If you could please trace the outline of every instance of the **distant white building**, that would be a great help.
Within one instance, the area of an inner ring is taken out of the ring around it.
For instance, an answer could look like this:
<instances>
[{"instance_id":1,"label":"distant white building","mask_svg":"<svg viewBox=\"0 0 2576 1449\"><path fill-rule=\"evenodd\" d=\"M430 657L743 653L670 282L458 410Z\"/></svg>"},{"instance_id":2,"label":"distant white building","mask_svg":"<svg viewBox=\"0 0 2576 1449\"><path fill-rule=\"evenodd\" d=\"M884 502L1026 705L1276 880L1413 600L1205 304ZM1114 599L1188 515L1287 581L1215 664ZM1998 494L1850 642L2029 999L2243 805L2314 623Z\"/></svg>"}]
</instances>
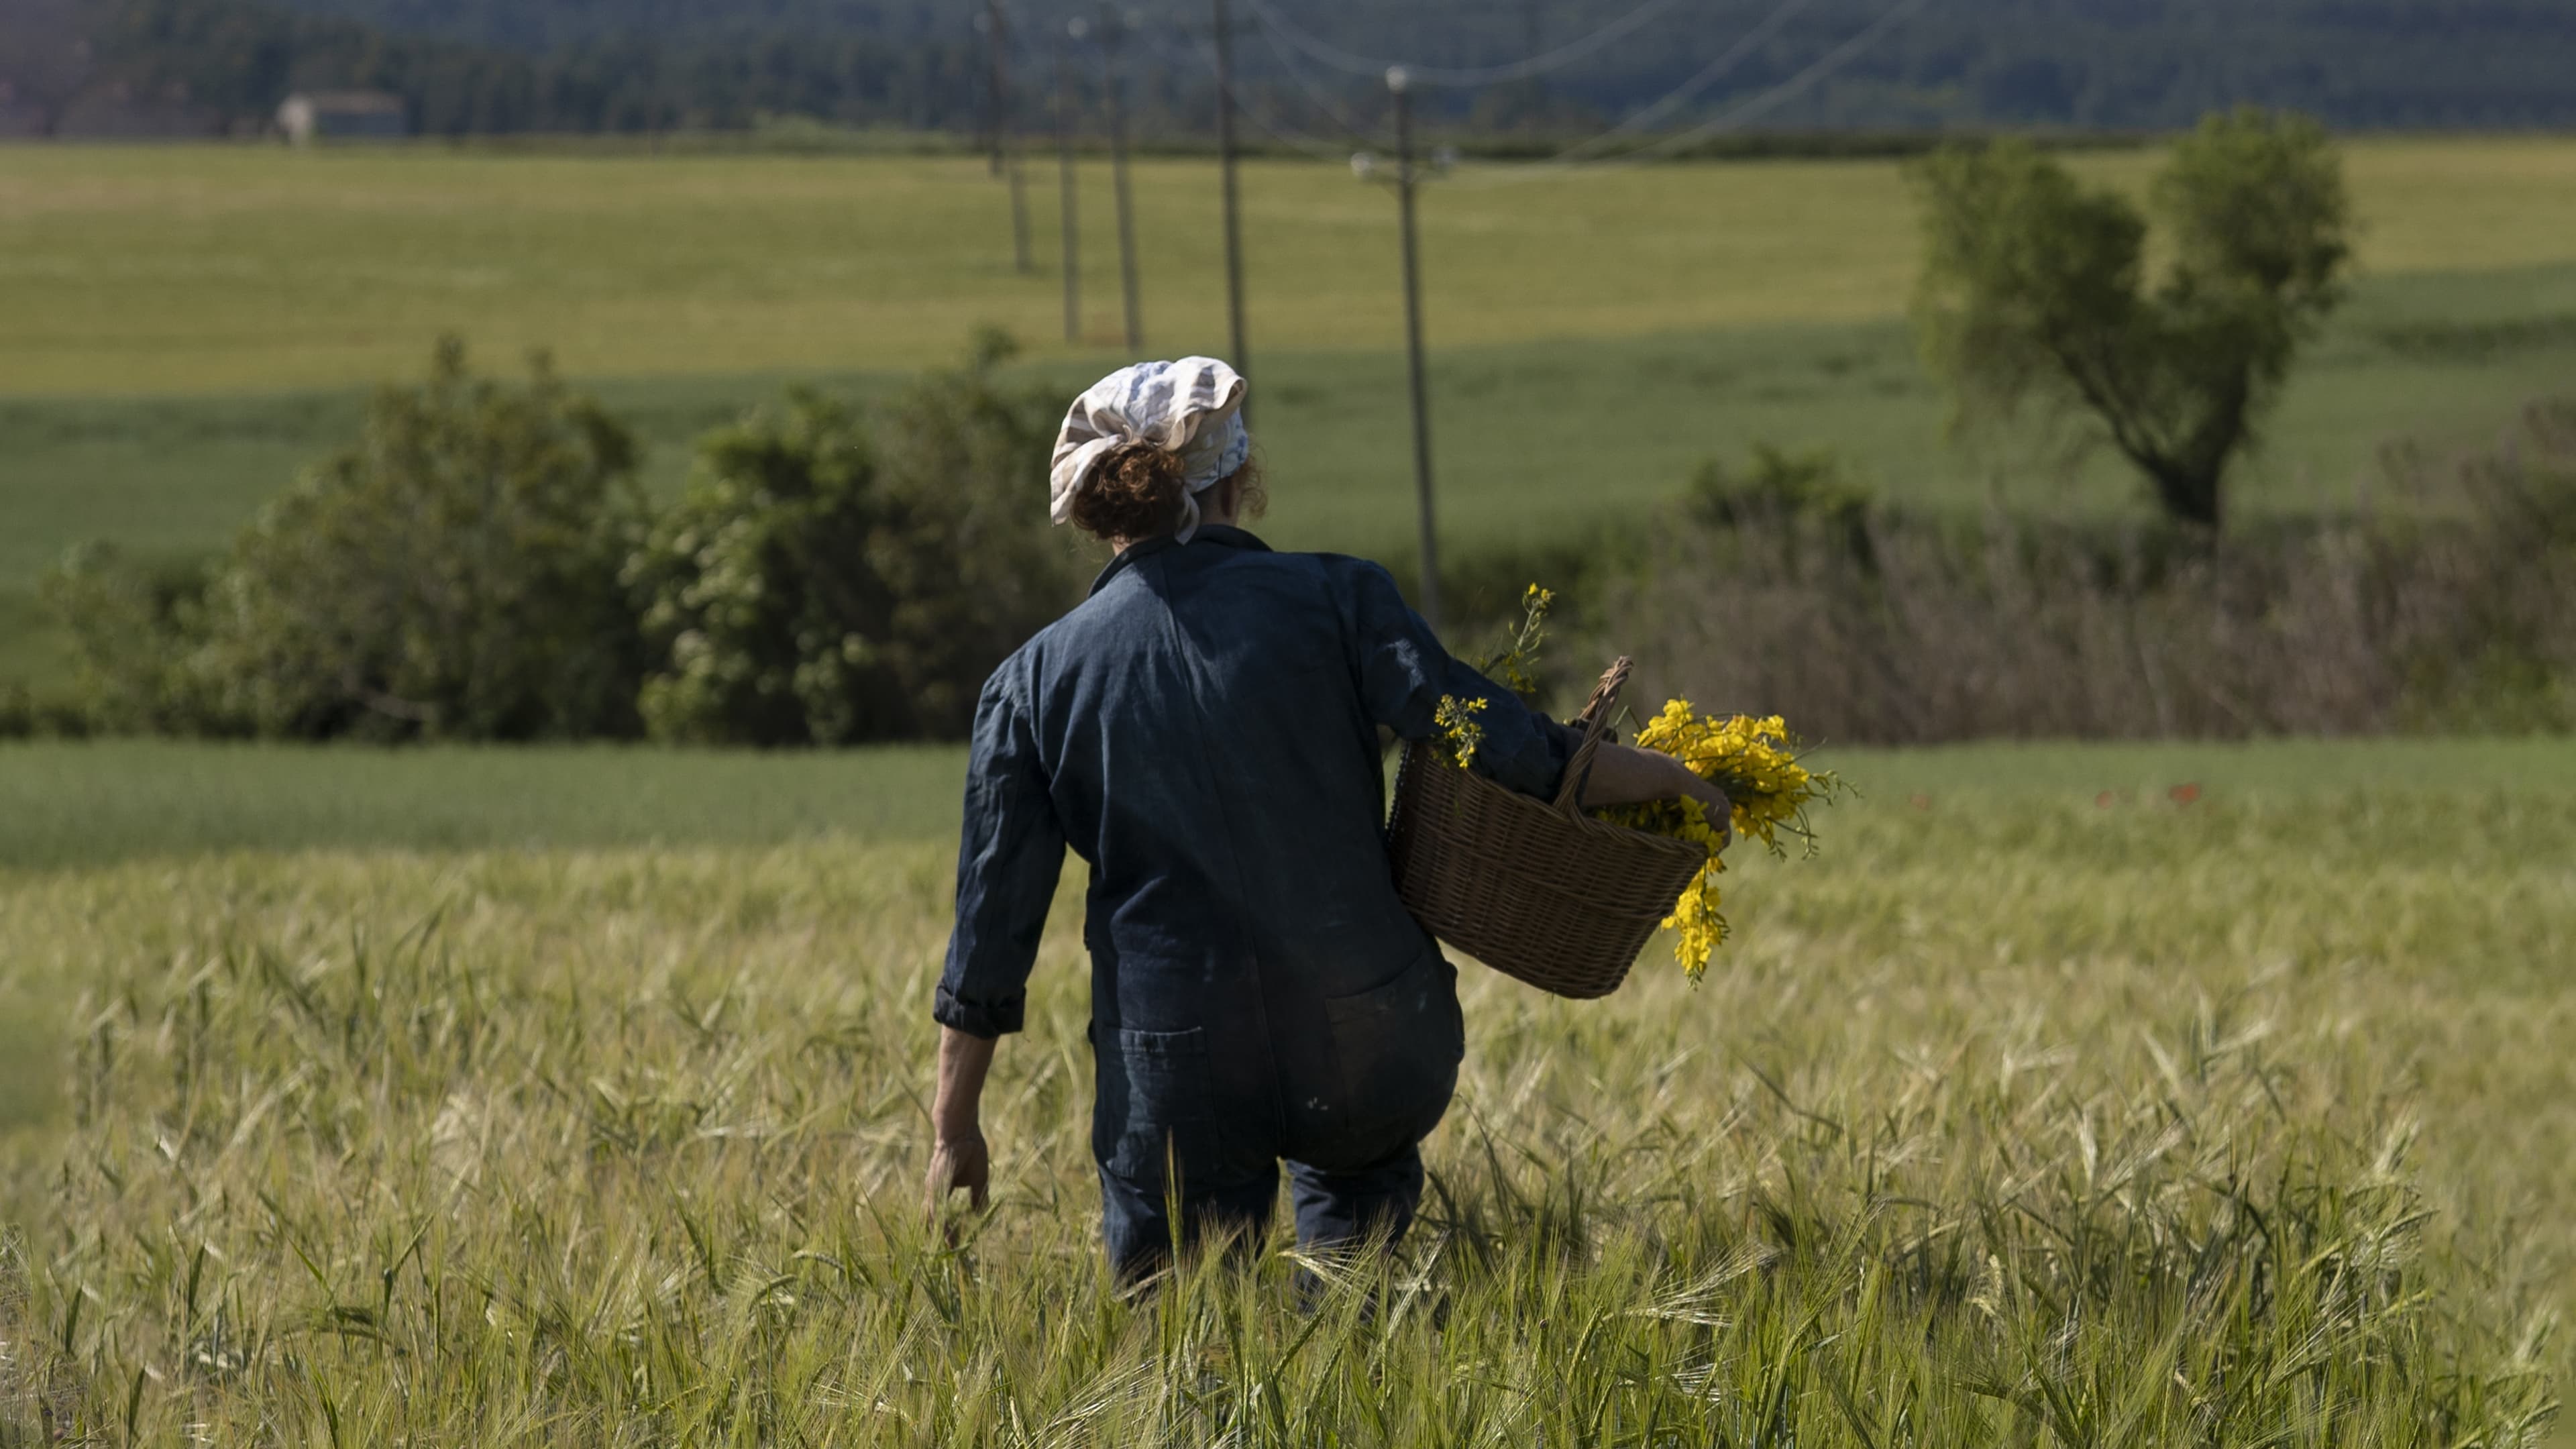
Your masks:
<instances>
[{"instance_id":1,"label":"distant white building","mask_svg":"<svg viewBox=\"0 0 2576 1449\"><path fill-rule=\"evenodd\" d=\"M319 140L396 140L409 136L407 109L400 96L376 91L295 93L279 106L276 124L294 144L303 145Z\"/></svg>"}]
</instances>

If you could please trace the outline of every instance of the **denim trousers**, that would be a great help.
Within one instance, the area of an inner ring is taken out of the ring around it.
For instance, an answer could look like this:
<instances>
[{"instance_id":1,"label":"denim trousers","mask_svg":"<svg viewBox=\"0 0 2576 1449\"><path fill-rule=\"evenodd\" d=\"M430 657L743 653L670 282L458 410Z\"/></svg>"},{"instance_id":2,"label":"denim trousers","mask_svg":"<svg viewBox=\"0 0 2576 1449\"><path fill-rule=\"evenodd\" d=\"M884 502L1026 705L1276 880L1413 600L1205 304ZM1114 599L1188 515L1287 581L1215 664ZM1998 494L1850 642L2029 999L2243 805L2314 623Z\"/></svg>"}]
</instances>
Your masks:
<instances>
[{"instance_id":1,"label":"denim trousers","mask_svg":"<svg viewBox=\"0 0 2576 1449\"><path fill-rule=\"evenodd\" d=\"M1230 1234L1245 1248L1258 1248L1271 1220L1285 1161L1301 1247L1320 1252L1401 1238L1414 1218L1425 1182L1420 1146L1445 1114L1456 1087L1464 1042L1453 967L1428 948L1393 979L1353 996L1326 1001L1315 1033L1257 1029L1264 1016L1257 1001L1186 1030L1163 1032L1093 1028L1097 1077L1093 1145L1102 1185L1104 1245L1118 1274L1131 1280L1158 1269L1172 1250Z\"/></svg>"},{"instance_id":2,"label":"denim trousers","mask_svg":"<svg viewBox=\"0 0 2576 1449\"><path fill-rule=\"evenodd\" d=\"M1184 1251L1219 1239L1229 1242L1231 1252L1255 1252L1266 1235L1278 1193L1278 1164L1242 1182L1194 1190L1183 1179L1168 1193L1155 1183L1134 1181L1101 1164L1104 1245L1119 1280L1133 1283L1166 1266L1176 1242ZM1393 1245L1410 1229L1425 1183L1418 1143L1373 1166L1350 1172L1332 1172L1294 1161L1286 1162L1299 1245L1311 1252L1325 1252L1367 1244ZM1171 1209L1180 1208L1177 1234Z\"/></svg>"}]
</instances>

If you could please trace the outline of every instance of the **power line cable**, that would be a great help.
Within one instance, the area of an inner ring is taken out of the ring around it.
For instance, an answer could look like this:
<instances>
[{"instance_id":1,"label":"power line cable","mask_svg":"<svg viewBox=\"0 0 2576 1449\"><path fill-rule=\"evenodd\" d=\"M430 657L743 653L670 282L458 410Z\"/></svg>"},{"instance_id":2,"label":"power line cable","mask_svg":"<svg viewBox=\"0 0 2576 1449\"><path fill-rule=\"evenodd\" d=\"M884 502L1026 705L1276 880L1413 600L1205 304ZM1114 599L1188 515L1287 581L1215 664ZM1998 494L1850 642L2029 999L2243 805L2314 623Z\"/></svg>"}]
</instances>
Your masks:
<instances>
[{"instance_id":1,"label":"power line cable","mask_svg":"<svg viewBox=\"0 0 2576 1449\"><path fill-rule=\"evenodd\" d=\"M1510 185L1598 171L1623 169L1672 154L1778 107L1841 70L1930 3L1926 0L1897 0L1862 30L1793 75L1705 121L1616 156L1589 160L1608 140L1633 132L1678 108L1692 94L1739 65L1755 48L1771 39L1813 0L1785 0L1777 9L1687 81L1608 128L1541 161L1459 173L1452 181L1483 187ZM1371 130L1352 121L1280 50L1269 24L1257 27L1284 68L1316 107L1359 140L1374 139ZM1241 111L1271 137L1319 159L1341 160L1346 153L1328 141L1294 130L1243 102ZM1182 57L1213 68L1211 53ZM1271 13L1263 0L1245 0L1264 17ZM1157 48L1174 53L1155 36Z\"/></svg>"},{"instance_id":2,"label":"power line cable","mask_svg":"<svg viewBox=\"0 0 2576 1449\"><path fill-rule=\"evenodd\" d=\"M1535 77L1577 62L1618 41L1676 7L1681 0L1647 0L1602 28L1551 50L1516 62L1480 67L1432 67L1392 58L1369 57L1339 48L1303 30L1281 17L1266 0L1245 0L1251 10L1265 22L1265 29L1276 27L1282 38L1320 63L1354 75L1377 76L1400 65L1414 83L1452 87L1476 87Z\"/></svg>"},{"instance_id":3,"label":"power line cable","mask_svg":"<svg viewBox=\"0 0 2576 1449\"><path fill-rule=\"evenodd\" d=\"M1237 110L1273 140L1321 160L1345 165L1351 153L1351 143L1316 136L1259 109L1239 81L1236 87ZM1213 48L1204 41L1176 42L1154 27L1138 27L1127 32L1127 40L1140 41L1169 64L1215 70Z\"/></svg>"},{"instance_id":4,"label":"power line cable","mask_svg":"<svg viewBox=\"0 0 2576 1449\"><path fill-rule=\"evenodd\" d=\"M1282 70L1313 106L1354 138L1386 144L1386 135L1351 118L1329 92L1311 78L1293 56L1282 48L1280 38L1268 23L1257 23L1254 28Z\"/></svg>"},{"instance_id":5,"label":"power line cable","mask_svg":"<svg viewBox=\"0 0 2576 1449\"><path fill-rule=\"evenodd\" d=\"M1634 133L1680 109L1691 98L1713 82L1732 71L1762 45L1774 38L1795 16L1809 6L1813 0L1785 0L1771 14L1681 84L1645 106L1629 113L1608 129L1569 146L1537 165L1578 161L1594 155L1615 138Z\"/></svg>"},{"instance_id":6,"label":"power line cable","mask_svg":"<svg viewBox=\"0 0 2576 1449\"><path fill-rule=\"evenodd\" d=\"M1929 5L1933 0L1898 0L1867 27L1790 78L1693 127L1657 139L1654 143L1612 161L1652 159L1679 151L1703 139L1753 119L1806 92L1876 46L1886 36Z\"/></svg>"},{"instance_id":7,"label":"power line cable","mask_svg":"<svg viewBox=\"0 0 2576 1449\"><path fill-rule=\"evenodd\" d=\"M1285 122L1275 120L1252 102L1248 94L1238 82L1235 94L1236 110L1272 139L1315 158L1340 164L1347 163L1352 150L1349 141L1337 142L1302 131ZM1150 48L1159 52L1168 60L1187 65L1205 66L1214 69L1214 56L1211 48L1195 43L1184 49L1153 31L1141 32Z\"/></svg>"},{"instance_id":8,"label":"power line cable","mask_svg":"<svg viewBox=\"0 0 2576 1449\"><path fill-rule=\"evenodd\" d=\"M1611 127L1530 165L1541 166L1569 164L1597 154L1616 138L1633 133L1674 112L1707 85L1740 65L1753 51L1776 36L1789 21L1812 4L1814 0L1783 0L1782 4L1727 49L1692 76L1657 99L1627 114ZM1263 39L1285 72L1315 106L1357 139L1385 144L1384 136L1353 120L1307 76L1266 25L1261 27Z\"/></svg>"},{"instance_id":9,"label":"power line cable","mask_svg":"<svg viewBox=\"0 0 2576 1449\"><path fill-rule=\"evenodd\" d=\"M1239 80L1236 89L1240 108L1272 137L1324 159L1347 162L1352 144L1386 144L1386 134L1353 118L1340 102L1282 50L1266 27L1255 24L1254 28L1292 83L1308 103L1347 138L1339 143L1317 138L1290 125L1253 112ZM1159 33L1152 34L1153 44L1169 59L1177 56L1182 63L1199 65L1213 72L1216 64L1212 43L1195 39L1185 54Z\"/></svg>"},{"instance_id":10,"label":"power line cable","mask_svg":"<svg viewBox=\"0 0 2576 1449\"><path fill-rule=\"evenodd\" d=\"M1623 169L1667 156L1752 119L1801 94L1855 60L1903 22L1927 6L1931 0L1896 0L1873 23L1789 78L1692 127L1660 137L1651 143L1603 160L1545 161L1459 174L1458 183L1490 187Z\"/></svg>"}]
</instances>

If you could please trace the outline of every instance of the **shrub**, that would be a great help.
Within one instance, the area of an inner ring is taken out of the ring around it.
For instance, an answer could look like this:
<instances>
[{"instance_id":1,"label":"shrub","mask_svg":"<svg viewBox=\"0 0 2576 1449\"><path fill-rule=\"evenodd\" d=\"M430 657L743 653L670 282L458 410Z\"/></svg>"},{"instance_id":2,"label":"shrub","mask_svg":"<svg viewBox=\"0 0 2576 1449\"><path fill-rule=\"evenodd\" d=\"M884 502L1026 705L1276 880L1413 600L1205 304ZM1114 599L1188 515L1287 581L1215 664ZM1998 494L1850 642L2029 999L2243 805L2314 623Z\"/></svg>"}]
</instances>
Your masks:
<instances>
[{"instance_id":1,"label":"shrub","mask_svg":"<svg viewBox=\"0 0 2576 1449\"><path fill-rule=\"evenodd\" d=\"M2403 661L2409 725L2454 731L2576 728L2576 593L2567 582L2576 576L2576 399L2530 407L2520 435L2499 449L2470 455L2446 467L2410 456L2394 460L2398 484L2410 493L2432 492L2446 480L2470 508L2466 527L2433 531L2423 545L2431 562L2420 584L2397 599L2394 626L2418 641Z\"/></svg>"},{"instance_id":2,"label":"shrub","mask_svg":"<svg viewBox=\"0 0 2576 1449\"><path fill-rule=\"evenodd\" d=\"M1617 582L1597 613L1607 652L1633 652L1647 667L1640 699L1663 688L1717 707L1789 715L1812 737L1843 743L1925 743L1989 737L2128 738L2576 728L2576 597L2560 582L2576 573L2576 404L2533 409L2518 444L2441 469L2400 459L2401 482L2418 489L2443 480L2467 503L2466 517L2362 518L2243 532L2216 551L2162 526L2110 530L1993 518L1979 531L1871 506L1856 525L1832 497L1715 515L1702 499L1671 522L1648 567Z\"/></svg>"},{"instance_id":3,"label":"shrub","mask_svg":"<svg viewBox=\"0 0 2576 1449\"><path fill-rule=\"evenodd\" d=\"M853 406L806 391L702 440L697 474L684 498L657 523L627 572L641 598L655 666L641 693L642 714L656 739L705 743L835 745L887 739L961 737L983 681L995 666L1072 598L1069 546L1048 536L1042 475L1054 418L1048 404L1001 390L993 377L1008 348L988 338L964 367L925 376L892 402L874 431Z\"/></svg>"},{"instance_id":4,"label":"shrub","mask_svg":"<svg viewBox=\"0 0 2576 1449\"><path fill-rule=\"evenodd\" d=\"M619 574L641 528L630 436L593 402L566 389L539 357L528 385L514 388L468 374L462 345L443 340L424 385L381 390L370 405L359 446L308 472L249 527L200 583L125 569L107 552L78 553L47 590L73 634L90 712L109 728L275 736L509 740L633 734L642 651Z\"/></svg>"},{"instance_id":5,"label":"shrub","mask_svg":"<svg viewBox=\"0 0 2576 1449\"><path fill-rule=\"evenodd\" d=\"M85 726L113 733L241 733L218 717L215 683L205 676L206 602L210 561L203 559L151 562L134 560L112 544L94 542L74 547L40 585L40 599L70 632L75 669L74 707Z\"/></svg>"},{"instance_id":6,"label":"shrub","mask_svg":"<svg viewBox=\"0 0 2576 1449\"><path fill-rule=\"evenodd\" d=\"M1817 522L1826 541L1846 550L1857 563L1868 563L1870 494L1848 478L1843 462L1830 448L1791 452L1769 443L1755 443L1750 467L1732 470L1716 459L1705 463L1694 478L1686 500L1687 511L1702 525L1724 531L1803 518Z\"/></svg>"},{"instance_id":7,"label":"shrub","mask_svg":"<svg viewBox=\"0 0 2576 1449\"><path fill-rule=\"evenodd\" d=\"M89 714L74 700L50 694L41 694L20 683L0 684L0 741L48 738L82 738L91 730Z\"/></svg>"}]
</instances>

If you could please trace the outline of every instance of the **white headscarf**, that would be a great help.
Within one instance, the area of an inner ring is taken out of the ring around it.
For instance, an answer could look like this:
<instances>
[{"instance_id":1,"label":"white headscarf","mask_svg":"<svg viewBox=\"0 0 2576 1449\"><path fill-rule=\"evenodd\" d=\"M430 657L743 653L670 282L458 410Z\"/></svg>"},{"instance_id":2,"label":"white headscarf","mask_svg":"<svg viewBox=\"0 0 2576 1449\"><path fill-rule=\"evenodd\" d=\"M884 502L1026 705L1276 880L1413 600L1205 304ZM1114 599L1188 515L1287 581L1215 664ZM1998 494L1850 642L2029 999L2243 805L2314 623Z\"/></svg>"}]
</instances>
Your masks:
<instances>
[{"instance_id":1,"label":"white headscarf","mask_svg":"<svg viewBox=\"0 0 2576 1449\"><path fill-rule=\"evenodd\" d=\"M1145 362L1118 370L1097 382L1073 402L1060 430L1051 465L1051 519L1059 525L1069 521L1074 498L1089 484L1099 459L1117 447L1142 442L1179 455L1186 479L1183 524L1176 537L1188 544L1199 524L1198 494L1231 476L1249 459L1250 441L1239 414L1248 384L1228 364L1212 358L1193 356L1173 361Z\"/></svg>"}]
</instances>

